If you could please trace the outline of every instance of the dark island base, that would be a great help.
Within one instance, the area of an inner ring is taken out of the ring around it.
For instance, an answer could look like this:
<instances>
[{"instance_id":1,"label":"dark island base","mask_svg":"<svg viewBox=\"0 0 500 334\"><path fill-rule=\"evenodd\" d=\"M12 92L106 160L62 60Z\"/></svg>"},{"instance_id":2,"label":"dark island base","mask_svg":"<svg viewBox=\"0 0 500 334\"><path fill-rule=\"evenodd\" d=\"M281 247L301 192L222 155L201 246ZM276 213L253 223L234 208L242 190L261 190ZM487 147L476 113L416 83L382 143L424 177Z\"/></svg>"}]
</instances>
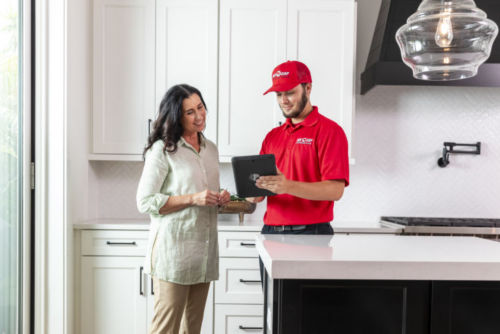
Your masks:
<instances>
[{"instance_id":1,"label":"dark island base","mask_svg":"<svg viewBox=\"0 0 500 334\"><path fill-rule=\"evenodd\" d=\"M500 334L500 282L442 281L358 280L271 280L266 272L264 283L265 296L264 301L264 333L283 334L459 334Z\"/></svg>"}]
</instances>

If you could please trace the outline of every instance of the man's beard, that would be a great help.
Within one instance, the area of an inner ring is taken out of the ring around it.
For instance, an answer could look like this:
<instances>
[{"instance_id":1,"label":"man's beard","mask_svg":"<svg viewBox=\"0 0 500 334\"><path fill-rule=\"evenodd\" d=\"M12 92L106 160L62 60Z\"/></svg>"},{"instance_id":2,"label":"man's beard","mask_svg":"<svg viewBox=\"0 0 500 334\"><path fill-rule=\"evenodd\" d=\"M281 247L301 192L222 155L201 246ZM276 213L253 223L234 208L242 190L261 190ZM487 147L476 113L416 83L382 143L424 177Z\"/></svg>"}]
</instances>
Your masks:
<instances>
[{"instance_id":1,"label":"man's beard","mask_svg":"<svg viewBox=\"0 0 500 334\"><path fill-rule=\"evenodd\" d=\"M285 118L295 118L299 116L304 109L308 101L307 98L306 93L304 88L300 103L298 105L296 109L291 111L291 113L287 114L285 112L281 106L280 104L280 107Z\"/></svg>"}]
</instances>

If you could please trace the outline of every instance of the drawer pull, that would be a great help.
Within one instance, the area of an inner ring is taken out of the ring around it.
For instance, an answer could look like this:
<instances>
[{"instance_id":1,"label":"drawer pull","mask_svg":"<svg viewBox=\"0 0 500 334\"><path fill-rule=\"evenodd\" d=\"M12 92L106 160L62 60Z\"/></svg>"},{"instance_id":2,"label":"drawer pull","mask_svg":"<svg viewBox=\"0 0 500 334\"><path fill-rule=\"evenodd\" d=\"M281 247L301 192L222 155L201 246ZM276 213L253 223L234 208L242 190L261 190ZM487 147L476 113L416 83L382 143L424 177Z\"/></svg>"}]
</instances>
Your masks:
<instances>
[{"instance_id":1,"label":"drawer pull","mask_svg":"<svg viewBox=\"0 0 500 334\"><path fill-rule=\"evenodd\" d=\"M263 327L253 327L241 326L240 324L239 329L244 330L263 330Z\"/></svg>"},{"instance_id":2,"label":"drawer pull","mask_svg":"<svg viewBox=\"0 0 500 334\"><path fill-rule=\"evenodd\" d=\"M115 242L107 241L106 244L109 245L136 245L136 242L135 241L129 242Z\"/></svg>"},{"instance_id":3,"label":"drawer pull","mask_svg":"<svg viewBox=\"0 0 500 334\"><path fill-rule=\"evenodd\" d=\"M259 280L248 280L240 279L240 282L243 283L260 283L263 281Z\"/></svg>"},{"instance_id":4,"label":"drawer pull","mask_svg":"<svg viewBox=\"0 0 500 334\"><path fill-rule=\"evenodd\" d=\"M143 266L141 266L140 269L140 276L139 285L140 283L139 291L140 295L144 295L143 288Z\"/></svg>"},{"instance_id":5,"label":"drawer pull","mask_svg":"<svg viewBox=\"0 0 500 334\"><path fill-rule=\"evenodd\" d=\"M240 245L243 246L255 246L255 243L250 243L240 242Z\"/></svg>"}]
</instances>

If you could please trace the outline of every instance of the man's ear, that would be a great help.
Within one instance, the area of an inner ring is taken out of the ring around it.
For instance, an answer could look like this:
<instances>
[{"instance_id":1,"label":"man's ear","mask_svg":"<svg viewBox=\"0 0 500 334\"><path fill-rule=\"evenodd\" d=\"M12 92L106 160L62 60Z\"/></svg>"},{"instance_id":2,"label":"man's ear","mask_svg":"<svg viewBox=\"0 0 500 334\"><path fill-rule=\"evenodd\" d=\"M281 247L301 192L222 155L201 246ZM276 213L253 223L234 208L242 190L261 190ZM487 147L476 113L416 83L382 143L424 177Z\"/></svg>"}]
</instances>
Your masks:
<instances>
[{"instance_id":1,"label":"man's ear","mask_svg":"<svg viewBox=\"0 0 500 334\"><path fill-rule=\"evenodd\" d=\"M312 87L312 83L306 83L305 87L306 91L306 96L307 94L308 98L311 92Z\"/></svg>"}]
</instances>

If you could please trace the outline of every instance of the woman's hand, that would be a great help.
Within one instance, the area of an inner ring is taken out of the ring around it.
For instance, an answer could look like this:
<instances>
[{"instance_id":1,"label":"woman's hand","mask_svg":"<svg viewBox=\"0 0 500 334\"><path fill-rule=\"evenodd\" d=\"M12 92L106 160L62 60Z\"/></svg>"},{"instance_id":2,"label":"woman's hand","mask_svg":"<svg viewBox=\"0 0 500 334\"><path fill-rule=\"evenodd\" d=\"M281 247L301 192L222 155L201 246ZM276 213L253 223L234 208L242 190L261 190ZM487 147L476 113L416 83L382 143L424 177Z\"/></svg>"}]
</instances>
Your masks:
<instances>
[{"instance_id":1,"label":"woman's hand","mask_svg":"<svg viewBox=\"0 0 500 334\"><path fill-rule=\"evenodd\" d=\"M221 206L225 205L226 204L230 201L230 193L226 190L222 190L219 194L219 201L218 205Z\"/></svg>"},{"instance_id":2,"label":"woman's hand","mask_svg":"<svg viewBox=\"0 0 500 334\"><path fill-rule=\"evenodd\" d=\"M201 192L193 194L192 197L192 205L197 206L215 206L219 204L219 193L213 191L207 190Z\"/></svg>"}]
</instances>

